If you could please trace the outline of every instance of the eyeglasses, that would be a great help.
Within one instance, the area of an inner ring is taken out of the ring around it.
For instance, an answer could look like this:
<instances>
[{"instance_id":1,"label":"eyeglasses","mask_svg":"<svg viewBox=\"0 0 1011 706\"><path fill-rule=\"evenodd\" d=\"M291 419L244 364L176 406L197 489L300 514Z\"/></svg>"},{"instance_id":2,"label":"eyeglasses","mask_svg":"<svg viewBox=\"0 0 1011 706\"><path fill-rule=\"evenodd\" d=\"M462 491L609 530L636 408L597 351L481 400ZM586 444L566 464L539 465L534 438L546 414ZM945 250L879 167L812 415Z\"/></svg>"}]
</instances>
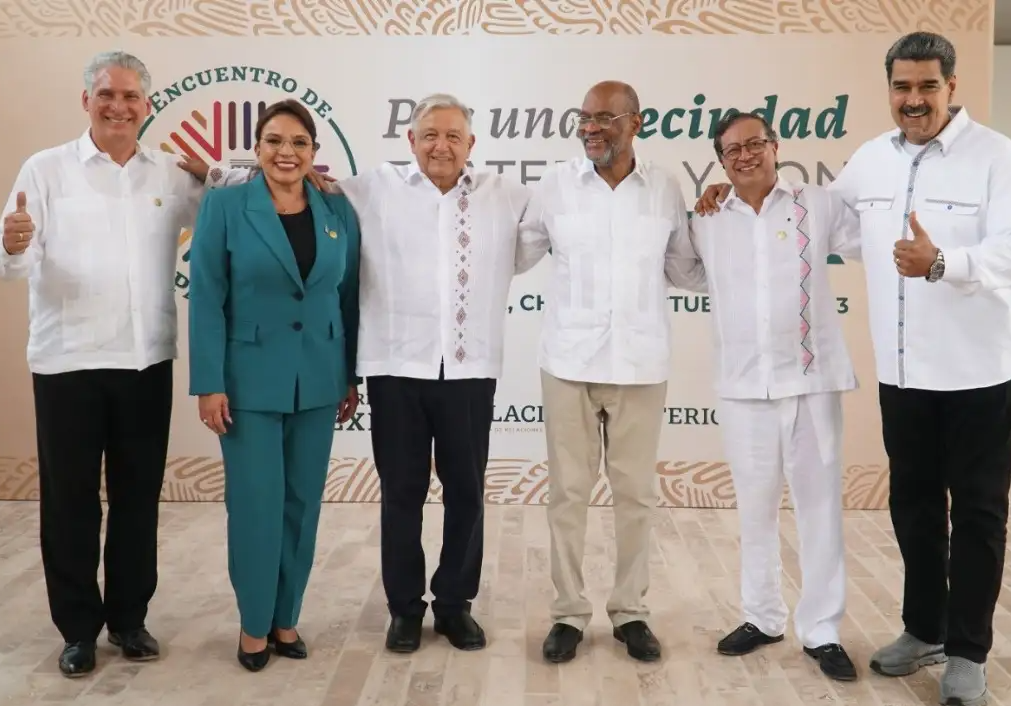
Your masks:
<instances>
[{"instance_id":1,"label":"eyeglasses","mask_svg":"<svg viewBox=\"0 0 1011 706\"><path fill-rule=\"evenodd\" d=\"M273 151L278 151L287 143L291 145L293 150L298 153L302 153L312 148L318 148L317 144L306 138L298 137L291 140L283 140L279 138L271 136L260 140Z\"/></svg>"},{"instance_id":2,"label":"eyeglasses","mask_svg":"<svg viewBox=\"0 0 1011 706\"><path fill-rule=\"evenodd\" d=\"M571 130L584 129L591 123L595 124L603 130L609 129L616 120L635 114L633 111L615 116L607 114L597 114L592 116L584 115L575 116L570 119L569 124Z\"/></svg>"},{"instance_id":3,"label":"eyeglasses","mask_svg":"<svg viewBox=\"0 0 1011 706\"><path fill-rule=\"evenodd\" d=\"M747 141L743 146L734 144L721 150L720 155L729 160L737 160L741 155L744 148L751 154L754 155L760 154L772 140L765 138L759 138Z\"/></svg>"}]
</instances>

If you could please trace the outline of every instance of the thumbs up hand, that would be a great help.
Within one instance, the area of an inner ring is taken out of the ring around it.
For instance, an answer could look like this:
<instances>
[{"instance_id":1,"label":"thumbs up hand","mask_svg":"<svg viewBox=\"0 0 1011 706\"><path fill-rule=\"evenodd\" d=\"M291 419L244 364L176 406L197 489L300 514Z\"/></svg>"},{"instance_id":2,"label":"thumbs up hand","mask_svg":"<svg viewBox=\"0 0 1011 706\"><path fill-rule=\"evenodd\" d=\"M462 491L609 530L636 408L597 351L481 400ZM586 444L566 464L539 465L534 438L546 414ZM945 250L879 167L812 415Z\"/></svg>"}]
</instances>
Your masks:
<instances>
[{"instance_id":1,"label":"thumbs up hand","mask_svg":"<svg viewBox=\"0 0 1011 706\"><path fill-rule=\"evenodd\" d=\"M915 212L911 212L909 220L910 230L912 235L912 239L901 239L896 242L893 254L896 267L900 275L907 277L926 277L937 256L938 250L931 241L929 236L919 223Z\"/></svg>"},{"instance_id":2,"label":"thumbs up hand","mask_svg":"<svg viewBox=\"0 0 1011 706\"><path fill-rule=\"evenodd\" d=\"M27 210L27 200L24 192L18 192L16 199L16 207L14 212L5 215L3 223L3 237L2 242L4 250L10 255L21 255L30 245L35 227Z\"/></svg>"}]
</instances>

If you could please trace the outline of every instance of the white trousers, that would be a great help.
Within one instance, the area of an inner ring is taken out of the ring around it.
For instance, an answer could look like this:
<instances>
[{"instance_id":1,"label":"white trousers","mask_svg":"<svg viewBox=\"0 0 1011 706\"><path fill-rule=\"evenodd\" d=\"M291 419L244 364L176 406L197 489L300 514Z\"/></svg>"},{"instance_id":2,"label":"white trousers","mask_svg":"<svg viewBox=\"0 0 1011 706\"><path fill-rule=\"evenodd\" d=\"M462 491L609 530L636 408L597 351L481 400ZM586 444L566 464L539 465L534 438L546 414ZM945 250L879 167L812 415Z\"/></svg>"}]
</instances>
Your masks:
<instances>
[{"instance_id":1,"label":"white trousers","mask_svg":"<svg viewBox=\"0 0 1011 706\"><path fill-rule=\"evenodd\" d=\"M842 410L840 392L813 394L774 400L721 400L722 412L719 421L732 474L740 522L741 542L741 605L744 619L770 636L784 634L789 613L782 596L779 521L784 476L790 488L798 531L802 592L794 614L795 635L808 648L839 642L839 625L845 611L845 563L842 530L841 463Z\"/></svg>"}]
</instances>

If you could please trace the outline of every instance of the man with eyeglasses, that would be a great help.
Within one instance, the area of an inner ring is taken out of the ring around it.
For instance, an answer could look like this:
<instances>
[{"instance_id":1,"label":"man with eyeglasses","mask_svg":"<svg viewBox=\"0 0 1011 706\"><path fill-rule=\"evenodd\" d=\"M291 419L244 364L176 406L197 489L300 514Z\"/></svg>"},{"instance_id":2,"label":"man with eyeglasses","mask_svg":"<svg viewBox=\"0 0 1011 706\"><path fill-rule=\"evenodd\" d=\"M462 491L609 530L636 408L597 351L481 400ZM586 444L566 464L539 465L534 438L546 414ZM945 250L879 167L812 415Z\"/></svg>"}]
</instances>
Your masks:
<instances>
[{"instance_id":1,"label":"man with eyeglasses","mask_svg":"<svg viewBox=\"0 0 1011 706\"><path fill-rule=\"evenodd\" d=\"M915 32L897 39L883 59L894 128L863 143L829 187L860 214L871 332L876 356L883 439L889 462L889 509L905 572L900 635L870 655L870 667L882 676L909 676L928 664L947 663L940 679L940 703L979 706L988 703L986 661L993 644L993 617L1002 585L1011 472L1011 248L1011 140L971 119L966 108L956 104L956 50L947 38L930 32ZM717 211L722 185L713 185L697 203L698 213Z\"/></svg>"},{"instance_id":2,"label":"man with eyeglasses","mask_svg":"<svg viewBox=\"0 0 1011 706\"><path fill-rule=\"evenodd\" d=\"M614 589L606 607L616 639L624 643L630 657L645 661L659 660L662 647L647 625L648 610L644 602L649 583L649 548L652 518L656 505L655 468L670 362L671 342L667 303L669 260L676 242L688 238L685 202L676 177L636 157L632 144L642 125L638 95L629 85L611 80L593 86L586 95L575 126L586 155L551 167L538 183L521 226L520 270L530 266L551 249L555 267L548 288L539 358L541 373L550 484L549 517L552 575L557 597L550 612L554 623L543 645L543 658L554 663L573 659L593 610L585 596L582 570L588 506L603 456L614 504L617 562Z\"/></svg>"},{"instance_id":3,"label":"man with eyeglasses","mask_svg":"<svg viewBox=\"0 0 1011 706\"><path fill-rule=\"evenodd\" d=\"M859 257L859 218L839 197L818 186L795 184L777 174L778 136L761 116L735 112L722 119L715 131L714 147L732 187L720 213L691 222L691 243L680 242L678 266L697 279L701 269L710 299L721 429L735 489L740 527L742 623L719 642L717 652L736 657L783 640L789 612L782 596L778 513L783 495L784 475L790 489L797 522L802 590L794 615L795 631L805 654L818 661L823 674L845 682L856 678L856 669L840 643L839 626L845 612L845 562L842 529L842 394L858 387L838 318L826 262L830 253Z\"/></svg>"}]
</instances>

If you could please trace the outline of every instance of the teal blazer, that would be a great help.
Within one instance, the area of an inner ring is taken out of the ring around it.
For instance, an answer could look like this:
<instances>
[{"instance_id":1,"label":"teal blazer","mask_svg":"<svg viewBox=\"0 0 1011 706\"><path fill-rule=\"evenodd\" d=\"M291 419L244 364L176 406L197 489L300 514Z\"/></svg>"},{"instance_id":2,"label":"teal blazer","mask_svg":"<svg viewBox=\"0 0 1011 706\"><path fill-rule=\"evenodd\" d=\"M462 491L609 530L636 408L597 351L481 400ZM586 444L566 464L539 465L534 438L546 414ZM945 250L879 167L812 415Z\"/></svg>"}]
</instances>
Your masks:
<instances>
[{"instance_id":1,"label":"teal blazer","mask_svg":"<svg viewBox=\"0 0 1011 706\"><path fill-rule=\"evenodd\" d=\"M189 321L190 395L226 393L232 410L293 413L297 379L300 410L338 404L347 396L349 385L361 382L355 376L359 314L358 298L360 231L355 214L346 196L322 193L306 182L305 187L316 231L316 260L304 285L290 243L274 206L262 173L247 183L206 191L197 217L190 249Z\"/></svg>"}]
</instances>

